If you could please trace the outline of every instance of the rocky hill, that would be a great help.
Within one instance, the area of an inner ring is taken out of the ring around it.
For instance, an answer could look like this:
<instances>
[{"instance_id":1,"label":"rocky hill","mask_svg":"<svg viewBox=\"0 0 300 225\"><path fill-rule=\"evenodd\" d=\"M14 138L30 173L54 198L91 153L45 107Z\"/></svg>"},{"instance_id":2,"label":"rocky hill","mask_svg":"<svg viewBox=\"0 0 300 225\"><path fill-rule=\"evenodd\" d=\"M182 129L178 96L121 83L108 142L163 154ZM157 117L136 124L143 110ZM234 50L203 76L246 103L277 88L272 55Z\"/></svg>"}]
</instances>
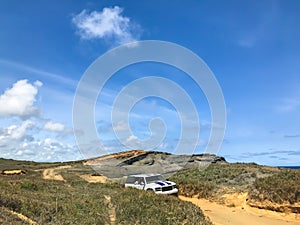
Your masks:
<instances>
[{"instance_id":1,"label":"rocky hill","mask_svg":"<svg viewBox=\"0 0 300 225\"><path fill-rule=\"evenodd\" d=\"M227 163L224 157L208 154L182 155L176 155L164 152L149 151L139 150L133 150L131 151L112 154L101 157L85 161L85 165L89 165L93 167L97 172L106 176L110 178L119 178L130 174L143 173L159 173L164 175L168 177L182 169L187 168L194 168L205 167L212 163Z\"/></svg>"}]
</instances>

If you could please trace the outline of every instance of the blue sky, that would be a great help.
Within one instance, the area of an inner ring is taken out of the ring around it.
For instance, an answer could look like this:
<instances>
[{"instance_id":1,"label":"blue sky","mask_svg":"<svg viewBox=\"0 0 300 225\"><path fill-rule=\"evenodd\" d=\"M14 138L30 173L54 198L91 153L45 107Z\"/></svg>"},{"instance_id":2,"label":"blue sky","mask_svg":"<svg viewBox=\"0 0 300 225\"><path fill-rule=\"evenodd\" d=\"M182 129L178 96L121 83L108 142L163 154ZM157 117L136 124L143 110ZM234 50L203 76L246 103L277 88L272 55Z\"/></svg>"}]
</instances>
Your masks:
<instances>
[{"instance_id":1,"label":"blue sky","mask_svg":"<svg viewBox=\"0 0 300 225\"><path fill-rule=\"evenodd\" d=\"M222 89L226 105L227 115L227 124L224 142L218 154L226 157L228 161L254 162L270 165L300 165L300 73L300 4L297 0L277 1L192 1L93 1L17 1L13 0L0 2L0 157L41 161L63 161L81 159L82 155L77 147L73 133L72 116L73 99L79 81L88 67L100 56L112 48L131 41L146 40L160 40L172 42L184 46L200 56L212 70ZM110 110L116 96L122 88L135 79L153 75L171 79L185 89L195 104L201 125L200 136L196 148L196 153L202 152L208 139L211 125L210 109L203 93L183 72L167 66L153 63L130 66L115 74L109 81L97 101L95 124L107 152L121 151L126 149L116 138L110 123ZM149 135L149 121L155 117L162 117L167 128L164 140L157 146L157 150L173 152L180 133L180 119L173 106L162 99L154 98L147 98L135 105L129 118L132 132L125 140L138 148L139 144L138 139L146 139ZM113 125L115 129L123 130L123 121ZM172 90L164 90L170 94Z\"/></svg>"}]
</instances>

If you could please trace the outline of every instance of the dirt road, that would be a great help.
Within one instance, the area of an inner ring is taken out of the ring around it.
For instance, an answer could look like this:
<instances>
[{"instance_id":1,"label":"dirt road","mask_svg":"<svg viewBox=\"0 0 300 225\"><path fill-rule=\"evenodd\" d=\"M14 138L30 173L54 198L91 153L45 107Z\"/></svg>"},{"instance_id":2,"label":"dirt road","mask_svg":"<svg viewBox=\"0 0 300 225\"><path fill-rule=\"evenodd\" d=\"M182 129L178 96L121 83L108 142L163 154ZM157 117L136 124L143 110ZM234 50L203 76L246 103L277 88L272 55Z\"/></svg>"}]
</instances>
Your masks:
<instances>
[{"instance_id":1,"label":"dirt road","mask_svg":"<svg viewBox=\"0 0 300 225\"><path fill-rule=\"evenodd\" d=\"M115 225L116 223L116 213L115 208L111 201L111 196L105 195L104 196L104 197L107 203L108 203L109 209L109 213L110 223L111 225Z\"/></svg>"},{"instance_id":2,"label":"dirt road","mask_svg":"<svg viewBox=\"0 0 300 225\"><path fill-rule=\"evenodd\" d=\"M60 173L61 170L66 169L72 167L70 166L58 166L60 167L48 168L43 171L43 179L50 180L52 180L65 181L65 180L61 174Z\"/></svg>"},{"instance_id":3,"label":"dirt road","mask_svg":"<svg viewBox=\"0 0 300 225\"><path fill-rule=\"evenodd\" d=\"M24 215L20 213L18 213L9 209L4 208L6 209L5 210L11 214L16 216L27 224L34 225L38 225L38 223L32 220Z\"/></svg>"}]
</instances>

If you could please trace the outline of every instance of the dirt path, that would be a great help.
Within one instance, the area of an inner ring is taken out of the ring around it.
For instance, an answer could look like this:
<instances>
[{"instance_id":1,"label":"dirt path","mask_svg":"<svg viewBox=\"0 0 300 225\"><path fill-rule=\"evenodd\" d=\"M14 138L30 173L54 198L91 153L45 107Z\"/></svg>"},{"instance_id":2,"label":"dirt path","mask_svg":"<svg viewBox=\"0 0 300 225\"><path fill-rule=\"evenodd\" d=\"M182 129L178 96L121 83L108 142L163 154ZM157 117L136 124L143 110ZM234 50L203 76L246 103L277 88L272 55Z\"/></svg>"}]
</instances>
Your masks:
<instances>
[{"instance_id":1,"label":"dirt path","mask_svg":"<svg viewBox=\"0 0 300 225\"><path fill-rule=\"evenodd\" d=\"M200 207L206 216L209 217L212 222L216 225L242 225L240 224L247 225L300 225L300 215L294 214L287 214L274 212L266 210L257 209L247 206L248 207L243 206L239 207L229 207L225 205L221 205L204 199L191 198L180 196L179 198L182 200L191 202L196 205Z\"/></svg>"},{"instance_id":2,"label":"dirt path","mask_svg":"<svg viewBox=\"0 0 300 225\"><path fill-rule=\"evenodd\" d=\"M116 223L116 214L115 209L111 201L111 197L107 195L104 195L105 199L107 202L109 207L109 211L110 223L111 225L115 225Z\"/></svg>"},{"instance_id":3,"label":"dirt path","mask_svg":"<svg viewBox=\"0 0 300 225\"><path fill-rule=\"evenodd\" d=\"M61 170L66 169L72 167L70 166L58 166L60 167L48 168L43 171L43 179L50 180L65 181L65 180L60 173Z\"/></svg>"}]
</instances>

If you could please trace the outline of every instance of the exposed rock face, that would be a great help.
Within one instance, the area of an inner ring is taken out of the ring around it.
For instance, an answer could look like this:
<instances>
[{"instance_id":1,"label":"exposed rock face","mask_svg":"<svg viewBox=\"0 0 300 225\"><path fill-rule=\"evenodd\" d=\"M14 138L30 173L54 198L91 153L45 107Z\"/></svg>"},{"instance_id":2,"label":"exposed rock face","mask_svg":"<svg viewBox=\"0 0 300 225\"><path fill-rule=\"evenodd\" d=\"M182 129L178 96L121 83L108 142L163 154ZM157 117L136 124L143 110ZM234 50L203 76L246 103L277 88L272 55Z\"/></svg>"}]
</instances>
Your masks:
<instances>
[{"instance_id":1,"label":"exposed rock face","mask_svg":"<svg viewBox=\"0 0 300 225\"><path fill-rule=\"evenodd\" d=\"M99 173L111 178L120 178L126 176L130 174L147 173L158 173L163 174L167 177L173 174L182 169L187 168L203 168L207 166L211 163L226 163L226 160L222 157L214 155L208 154L186 155L174 155L169 153L161 152L150 151L136 150L127 152L123 152L109 155L86 161L85 164L90 165Z\"/></svg>"}]
</instances>

